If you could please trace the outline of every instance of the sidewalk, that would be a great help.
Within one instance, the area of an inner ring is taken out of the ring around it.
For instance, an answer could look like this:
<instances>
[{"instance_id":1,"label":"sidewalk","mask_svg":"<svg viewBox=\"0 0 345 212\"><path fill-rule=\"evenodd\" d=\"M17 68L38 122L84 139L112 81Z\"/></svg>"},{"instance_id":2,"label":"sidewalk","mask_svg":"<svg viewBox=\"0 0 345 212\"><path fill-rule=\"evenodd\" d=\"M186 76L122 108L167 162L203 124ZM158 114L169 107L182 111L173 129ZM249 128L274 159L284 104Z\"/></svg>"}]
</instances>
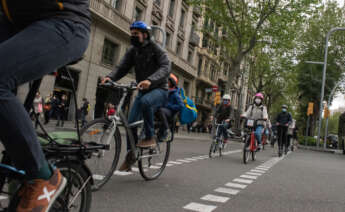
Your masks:
<instances>
[{"instance_id":1,"label":"sidewalk","mask_svg":"<svg viewBox=\"0 0 345 212\"><path fill-rule=\"evenodd\" d=\"M298 148L301 149L314 151L323 152L331 153L336 154L343 154L343 151L338 149L328 149L313 147L314 146L309 146L299 145Z\"/></svg>"}]
</instances>

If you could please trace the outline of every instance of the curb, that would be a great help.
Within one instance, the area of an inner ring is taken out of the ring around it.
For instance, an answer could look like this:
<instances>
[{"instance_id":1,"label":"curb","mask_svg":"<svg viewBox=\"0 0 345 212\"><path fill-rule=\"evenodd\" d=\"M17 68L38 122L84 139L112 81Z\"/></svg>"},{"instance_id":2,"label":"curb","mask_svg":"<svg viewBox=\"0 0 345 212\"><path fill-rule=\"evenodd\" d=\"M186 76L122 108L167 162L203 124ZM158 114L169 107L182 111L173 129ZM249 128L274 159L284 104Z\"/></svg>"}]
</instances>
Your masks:
<instances>
[{"instance_id":1,"label":"curb","mask_svg":"<svg viewBox=\"0 0 345 212\"><path fill-rule=\"evenodd\" d=\"M334 154L343 154L342 150L334 149L326 149L313 147L303 146L299 145L298 148L301 149L313 151L322 152Z\"/></svg>"}]
</instances>

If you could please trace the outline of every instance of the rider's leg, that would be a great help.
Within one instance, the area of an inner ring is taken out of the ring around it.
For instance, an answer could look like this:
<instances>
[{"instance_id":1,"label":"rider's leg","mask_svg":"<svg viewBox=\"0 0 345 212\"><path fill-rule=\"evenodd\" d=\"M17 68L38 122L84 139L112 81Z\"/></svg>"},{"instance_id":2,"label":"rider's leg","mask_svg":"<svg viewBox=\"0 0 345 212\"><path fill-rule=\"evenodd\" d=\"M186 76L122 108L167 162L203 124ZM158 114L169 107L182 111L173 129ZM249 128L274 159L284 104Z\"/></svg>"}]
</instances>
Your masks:
<instances>
[{"instance_id":1,"label":"rider's leg","mask_svg":"<svg viewBox=\"0 0 345 212\"><path fill-rule=\"evenodd\" d=\"M142 98L142 93L139 93L135 99L132 106L129 114L128 121L129 124L133 123L142 119L142 112L140 102L141 96ZM138 143L138 139L137 128L133 128L131 129L130 129L134 137L134 141L136 145ZM128 135L127 136L127 151L129 151L131 150L130 143Z\"/></svg>"},{"instance_id":2,"label":"rider's leg","mask_svg":"<svg viewBox=\"0 0 345 212\"><path fill-rule=\"evenodd\" d=\"M258 125L256 128L255 132L255 136L257 140L259 145L261 145L262 136L263 126L262 125Z\"/></svg>"},{"instance_id":3,"label":"rider's leg","mask_svg":"<svg viewBox=\"0 0 345 212\"><path fill-rule=\"evenodd\" d=\"M167 108L162 107L160 108L159 109L159 114L161 119L163 123L164 124L160 127L159 132L159 136L164 139L165 138L167 137L167 131L169 128L169 124L168 119L172 118L172 111Z\"/></svg>"},{"instance_id":4,"label":"rider's leg","mask_svg":"<svg viewBox=\"0 0 345 212\"><path fill-rule=\"evenodd\" d=\"M142 111L144 122L144 126L146 139L141 141L138 145L139 146L144 147L153 146L155 145L155 141L153 137L154 135L154 113L158 108L163 106L166 101L167 101L168 93L167 91L163 89L158 88L149 92L142 96L141 100L140 98L140 103Z\"/></svg>"},{"instance_id":5,"label":"rider's leg","mask_svg":"<svg viewBox=\"0 0 345 212\"><path fill-rule=\"evenodd\" d=\"M281 126L279 126L277 127L278 135L278 147L279 151L282 151L283 135L283 130Z\"/></svg>"}]
</instances>

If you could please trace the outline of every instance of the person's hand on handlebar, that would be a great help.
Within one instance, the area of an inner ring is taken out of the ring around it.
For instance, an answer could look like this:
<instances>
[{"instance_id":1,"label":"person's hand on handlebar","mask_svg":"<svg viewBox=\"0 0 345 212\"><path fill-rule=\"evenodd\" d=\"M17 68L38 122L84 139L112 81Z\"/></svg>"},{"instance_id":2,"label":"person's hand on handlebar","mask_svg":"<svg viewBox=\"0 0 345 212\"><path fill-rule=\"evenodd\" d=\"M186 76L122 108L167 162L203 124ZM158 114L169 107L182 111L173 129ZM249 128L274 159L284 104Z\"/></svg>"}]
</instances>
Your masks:
<instances>
[{"instance_id":1,"label":"person's hand on handlebar","mask_svg":"<svg viewBox=\"0 0 345 212\"><path fill-rule=\"evenodd\" d=\"M102 77L101 80L101 84L105 84L106 82L111 81L111 78L107 77Z\"/></svg>"},{"instance_id":2,"label":"person's hand on handlebar","mask_svg":"<svg viewBox=\"0 0 345 212\"><path fill-rule=\"evenodd\" d=\"M140 90L145 90L149 89L149 88L151 85L151 81L147 80L143 80L145 81L141 81L137 86Z\"/></svg>"}]
</instances>

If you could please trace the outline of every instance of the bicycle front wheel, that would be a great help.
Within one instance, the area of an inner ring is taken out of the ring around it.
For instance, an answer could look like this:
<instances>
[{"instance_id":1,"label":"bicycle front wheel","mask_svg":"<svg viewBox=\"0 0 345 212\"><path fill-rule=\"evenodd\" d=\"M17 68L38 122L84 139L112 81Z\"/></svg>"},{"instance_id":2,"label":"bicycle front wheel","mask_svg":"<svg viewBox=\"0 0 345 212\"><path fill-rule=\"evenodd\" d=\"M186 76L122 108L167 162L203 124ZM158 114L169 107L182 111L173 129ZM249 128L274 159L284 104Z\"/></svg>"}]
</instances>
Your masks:
<instances>
[{"instance_id":1,"label":"bicycle front wheel","mask_svg":"<svg viewBox=\"0 0 345 212\"><path fill-rule=\"evenodd\" d=\"M172 142L158 142L158 139L156 147L152 148L140 148L140 153L138 161L138 166L141 176L146 180L153 180L158 178L163 172L168 162L170 151L170 143Z\"/></svg>"},{"instance_id":2,"label":"bicycle front wheel","mask_svg":"<svg viewBox=\"0 0 345 212\"><path fill-rule=\"evenodd\" d=\"M93 175L94 184L91 188L95 191L100 189L111 177L113 175L118 163L121 149L121 137L120 132L118 128L115 129L115 132L112 137L111 121L101 118L103 119L96 119L88 123L86 127L82 129L81 134L81 138L82 142L94 142L100 144L109 145L109 150L100 150L97 152L93 153L91 158L85 161L90 169Z\"/></svg>"},{"instance_id":3,"label":"bicycle front wheel","mask_svg":"<svg viewBox=\"0 0 345 212\"><path fill-rule=\"evenodd\" d=\"M212 141L209 152L209 158L210 158L214 157L216 150L217 146L216 141Z\"/></svg>"},{"instance_id":4,"label":"bicycle front wheel","mask_svg":"<svg viewBox=\"0 0 345 212\"><path fill-rule=\"evenodd\" d=\"M246 164L248 163L250 155L250 150L248 148L250 141L250 135L248 139L247 137L245 144L244 142L243 153L243 163Z\"/></svg>"}]
</instances>

